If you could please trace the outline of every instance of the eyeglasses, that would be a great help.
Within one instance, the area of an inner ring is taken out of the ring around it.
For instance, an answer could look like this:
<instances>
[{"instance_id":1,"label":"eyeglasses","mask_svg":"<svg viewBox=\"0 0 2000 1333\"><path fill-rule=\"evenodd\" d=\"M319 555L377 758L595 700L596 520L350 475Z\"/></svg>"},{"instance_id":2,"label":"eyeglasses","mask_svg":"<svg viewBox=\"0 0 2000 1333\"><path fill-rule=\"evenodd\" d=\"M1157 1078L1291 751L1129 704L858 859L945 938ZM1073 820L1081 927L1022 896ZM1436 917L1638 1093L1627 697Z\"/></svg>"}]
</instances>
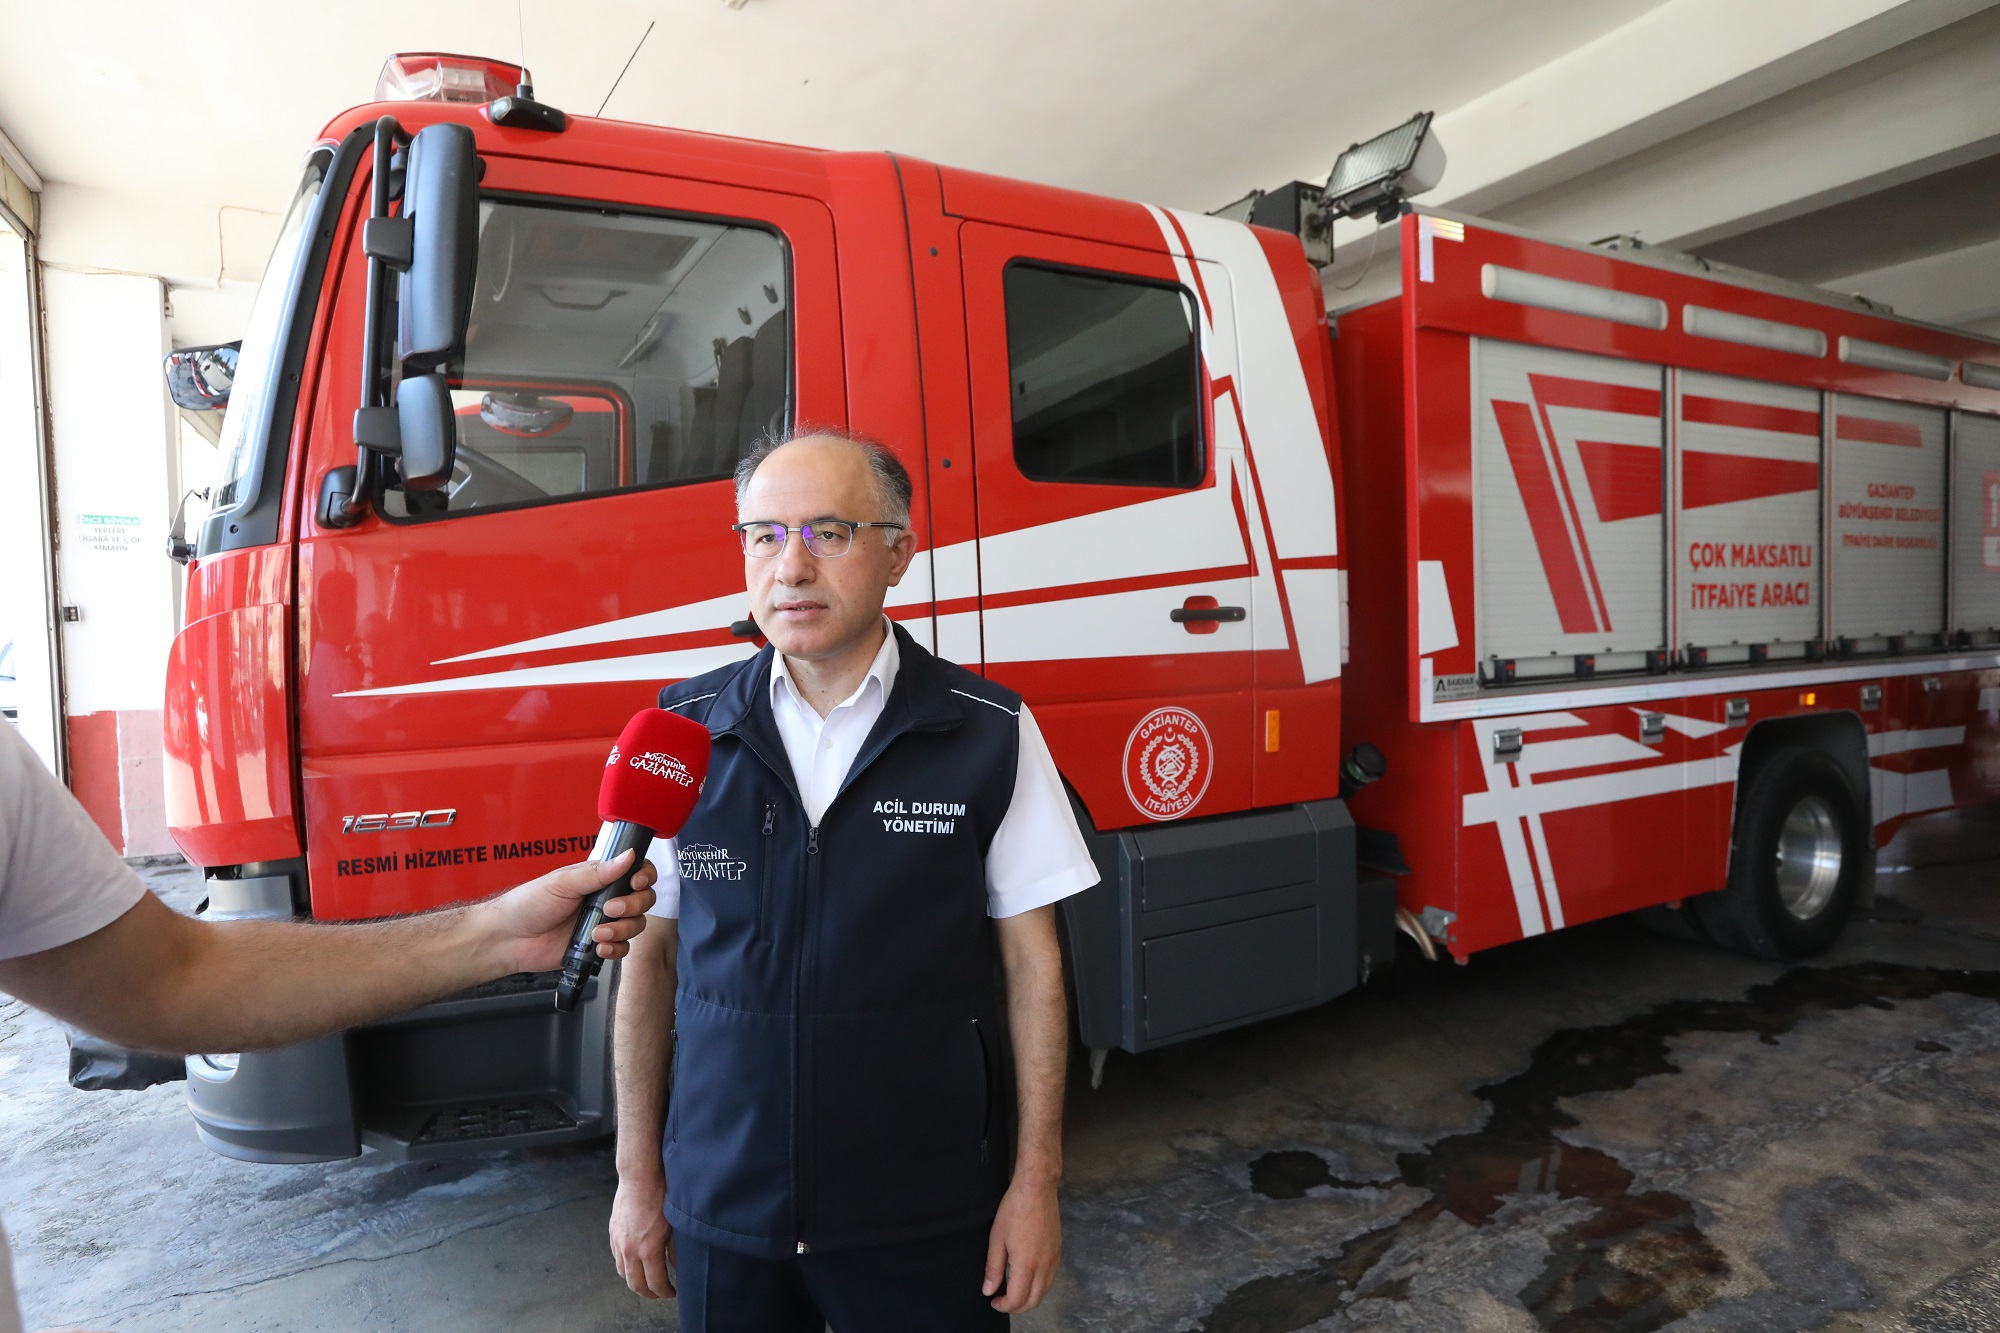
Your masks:
<instances>
[{"instance_id":1,"label":"eyeglasses","mask_svg":"<svg viewBox=\"0 0 2000 1333\"><path fill-rule=\"evenodd\" d=\"M818 558L838 557L848 553L857 530L867 528L905 530L906 525L892 522L861 522L833 519L814 519L798 528L808 551ZM750 522L731 525L739 535L745 555L755 558L770 558L778 555L786 548L791 530L786 524L772 522Z\"/></svg>"}]
</instances>

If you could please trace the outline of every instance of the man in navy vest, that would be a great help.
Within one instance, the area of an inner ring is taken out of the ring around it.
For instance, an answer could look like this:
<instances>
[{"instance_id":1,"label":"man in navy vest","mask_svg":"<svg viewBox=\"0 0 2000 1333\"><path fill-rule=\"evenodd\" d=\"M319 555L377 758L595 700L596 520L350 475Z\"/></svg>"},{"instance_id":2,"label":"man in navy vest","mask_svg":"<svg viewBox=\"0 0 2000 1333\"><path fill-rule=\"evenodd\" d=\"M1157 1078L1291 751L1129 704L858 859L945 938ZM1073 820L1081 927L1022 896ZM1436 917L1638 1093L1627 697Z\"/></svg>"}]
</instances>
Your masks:
<instances>
[{"instance_id":1,"label":"man in navy vest","mask_svg":"<svg viewBox=\"0 0 2000 1333\"><path fill-rule=\"evenodd\" d=\"M751 613L771 645L752 658L663 689L660 704L707 724L715 743L703 799L677 839L656 846L660 921L637 940L621 977L616 1020L619 1182L610 1235L620 1274L641 1296L679 1296L686 1333L934 1333L1002 1329L1046 1295L1059 1265L1060 1124L1069 1031L1052 904L1098 879L1046 745L1017 694L929 654L881 610L915 556L909 475L885 447L836 434L811 432L752 450L735 474ZM1011 1040L1017 1129L1006 1133L1002 1024Z\"/></svg>"}]
</instances>

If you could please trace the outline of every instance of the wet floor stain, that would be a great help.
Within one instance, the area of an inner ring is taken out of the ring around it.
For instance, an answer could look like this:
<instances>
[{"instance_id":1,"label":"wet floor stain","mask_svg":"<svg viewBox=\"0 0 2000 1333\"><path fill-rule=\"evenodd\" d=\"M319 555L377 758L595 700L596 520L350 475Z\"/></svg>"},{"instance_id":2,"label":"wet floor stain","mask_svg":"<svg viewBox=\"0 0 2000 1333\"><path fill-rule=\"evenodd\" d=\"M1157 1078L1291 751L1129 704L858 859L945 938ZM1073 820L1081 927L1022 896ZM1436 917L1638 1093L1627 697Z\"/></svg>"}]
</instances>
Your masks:
<instances>
[{"instance_id":1,"label":"wet floor stain","mask_svg":"<svg viewBox=\"0 0 2000 1333\"><path fill-rule=\"evenodd\" d=\"M1396 1181L1355 1181L1334 1176L1324 1158L1312 1151L1290 1150L1266 1153L1249 1165L1252 1191L1273 1199L1296 1199L1305 1197L1313 1188L1352 1189L1393 1185Z\"/></svg>"},{"instance_id":2,"label":"wet floor stain","mask_svg":"<svg viewBox=\"0 0 2000 1333\"><path fill-rule=\"evenodd\" d=\"M1369 1284L1370 1271L1401 1241L1421 1242L1422 1233L1446 1214L1474 1227L1487 1226L1510 1200L1540 1193L1591 1204L1591 1213L1550 1237L1551 1252L1541 1272L1517 1294L1522 1304L1550 1333L1647 1333L1708 1305L1731 1271L1727 1257L1702 1233L1691 1200L1665 1190L1634 1191L1635 1177L1607 1153L1564 1142L1557 1133L1578 1123L1559 1106L1565 1098L1628 1089L1644 1077L1681 1072L1669 1059L1671 1040L1696 1033L1745 1033L1771 1044L1805 1017L1860 1008L1893 1009L1896 1002L1956 994L2000 1000L2000 973L1866 963L1830 968L1798 967L1736 999L1667 1002L1614 1024L1557 1031L1536 1047L1524 1072L1473 1090L1491 1108L1482 1127L1398 1157L1399 1182L1428 1191L1428 1199L1394 1222L1358 1236L1302 1268L1245 1282L1220 1299L1190 1333L1290 1333L1338 1314L1356 1299L1406 1297L1407 1279ZM1319 1186L1343 1189L1398 1183L1341 1181L1318 1154L1294 1149L1264 1154L1249 1165L1252 1189L1273 1199L1298 1199ZM1918 1051L1944 1051L1943 1043L1919 1041Z\"/></svg>"}]
</instances>

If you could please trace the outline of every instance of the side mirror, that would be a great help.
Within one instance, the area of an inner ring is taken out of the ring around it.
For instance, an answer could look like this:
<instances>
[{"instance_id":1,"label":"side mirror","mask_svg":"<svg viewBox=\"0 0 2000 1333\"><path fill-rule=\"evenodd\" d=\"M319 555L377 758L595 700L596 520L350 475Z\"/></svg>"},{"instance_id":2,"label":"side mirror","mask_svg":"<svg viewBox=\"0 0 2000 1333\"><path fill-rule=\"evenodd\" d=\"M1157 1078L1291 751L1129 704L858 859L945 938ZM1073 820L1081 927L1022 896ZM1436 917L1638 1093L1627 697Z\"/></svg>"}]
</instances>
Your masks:
<instances>
[{"instance_id":1,"label":"side mirror","mask_svg":"<svg viewBox=\"0 0 2000 1333\"><path fill-rule=\"evenodd\" d=\"M400 275L399 348L406 376L441 369L463 346L470 315L477 257L479 168L472 129L460 124L438 123L418 131L407 150L402 215L409 225L409 267Z\"/></svg>"},{"instance_id":2,"label":"side mirror","mask_svg":"<svg viewBox=\"0 0 2000 1333\"><path fill-rule=\"evenodd\" d=\"M182 349L170 353L164 358L163 367L172 399L178 407L192 411L211 411L225 409L231 393L241 342Z\"/></svg>"},{"instance_id":3,"label":"side mirror","mask_svg":"<svg viewBox=\"0 0 2000 1333\"><path fill-rule=\"evenodd\" d=\"M457 440L457 420L444 374L430 374L405 378L398 387L396 409L401 448L399 462L402 488L412 491L435 490L447 484L453 472Z\"/></svg>"}]
</instances>

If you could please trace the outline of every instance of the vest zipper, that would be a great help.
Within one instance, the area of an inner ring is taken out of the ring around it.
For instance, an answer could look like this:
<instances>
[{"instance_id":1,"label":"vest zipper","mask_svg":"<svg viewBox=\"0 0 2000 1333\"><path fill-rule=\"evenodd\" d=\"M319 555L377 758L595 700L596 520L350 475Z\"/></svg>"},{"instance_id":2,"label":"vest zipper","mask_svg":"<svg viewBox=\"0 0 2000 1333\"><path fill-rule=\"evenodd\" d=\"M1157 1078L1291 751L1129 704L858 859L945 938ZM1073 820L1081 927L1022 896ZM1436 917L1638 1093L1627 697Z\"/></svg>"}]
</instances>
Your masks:
<instances>
[{"instance_id":1,"label":"vest zipper","mask_svg":"<svg viewBox=\"0 0 2000 1333\"><path fill-rule=\"evenodd\" d=\"M777 806L775 802L767 802L765 806L762 833L765 839L762 850L762 872L757 905L756 924L754 939L759 942L765 940L767 933L767 915L771 884L772 839Z\"/></svg>"},{"instance_id":2,"label":"vest zipper","mask_svg":"<svg viewBox=\"0 0 2000 1333\"><path fill-rule=\"evenodd\" d=\"M986 1035L977 1017L970 1021L978 1048L981 1070L981 1102L982 1106L979 1151L981 1164L990 1164L993 1129L994 1078L991 1058L988 1049Z\"/></svg>"},{"instance_id":3,"label":"vest zipper","mask_svg":"<svg viewBox=\"0 0 2000 1333\"><path fill-rule=\"evenodd\" d=\"M814 1176L813 1145L807 1126L809 1109L814 1105L813 1075L805 1026L807 1016L814 1011L806 998L812 975L812 943L816 935L818 825L809 823L808 857L802 878L801 910L798 914L801 936L795 963L793 1031L794 1035L793 1194L798 1254L809 1253L809 1244L804 1238L810 1227L810 1186Z\"/></svg>"}]
</instances>

